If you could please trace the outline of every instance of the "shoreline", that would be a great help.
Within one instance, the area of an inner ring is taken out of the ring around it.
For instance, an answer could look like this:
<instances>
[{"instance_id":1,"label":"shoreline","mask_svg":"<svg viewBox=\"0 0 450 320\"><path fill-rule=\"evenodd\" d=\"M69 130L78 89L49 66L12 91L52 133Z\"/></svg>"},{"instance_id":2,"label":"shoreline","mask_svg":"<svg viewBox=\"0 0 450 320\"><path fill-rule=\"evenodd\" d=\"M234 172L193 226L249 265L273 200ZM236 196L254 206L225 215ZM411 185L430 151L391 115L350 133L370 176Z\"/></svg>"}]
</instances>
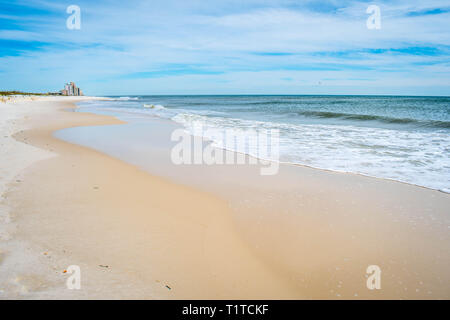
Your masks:
<instances>
[{"instance_id":1,"label":"shoreline","mask_svg":"<svg viewBox=\"0 0 450 320\"><path fill-rule=\"evenodd\" d=\"M435 198L435 189L418 190L412 185L397 187L392 181L355 174L353 178L341 173L299 165L290 165L286 174L301 177L302 184L296 194L285 193L294 183L284 177L285 186L267 189L270 194L251 188L248 195L251 205L239 201L230 203L221 197L220 176L214 176L205 189L189 186L193 176L187 175L185 181L174 180L116 159L100 151L63 141L53 136L54 129L47 128L44 135L28 131L17 135L18 141L35 143L38 147L50 142L60 156L37 162L26 170L25 177L9 193L13 208L13 218L22 239L53 247L51 255L61 270L69 259L59 251L74 251L69 257L83 261L82 269L93 279L100 278L82 292L76 292L63 288L64 275L57 272L46 281L28 280L31 293L16 293L19 297L82 298L251 298L286 299L313 298L333 299L348 298L357 299L448 298L448 275L441 276L441 291L436 292L435 276L449 265L448 257L444 256L442 261L424 261L437 254L435 249L427 253L437 238L435 234L423 244L418 235L426 236L437 229L444 251L449 246L445 228L432 224L429 230L406 224L409 219L432 223L410 209L417 205L426 210L425 201L412 200L411 206L405 201L410 195ZM419 291L409 292L390 284L381 292L364 291L364 274L367 261L373 261L375 256L384 260L391 259L397 255L399 261L381 266L394 281L405 281L410 286L420 287ZM108 116L62 111L51 111L66 121L76 125L97 126L100 119L105 125L123 123ZM113 163L123 182L131 175L136 179L152 180L150 193L135 186L136 180L127 185L131 192L106 175L97 177L105 163ZM191 267L184 273L164 270L167 261L153 242L163 247L170 243L175 253L169 254L172 264L179 267L186 263L179 259L185 249L197 254L186 259ZM123 258L140 259L159 270L152 272L141 265L125 266ZM425 285L413 284L414 275L400 276L401 268L409 268L420 274ZM434 200L432 210L442 220L440 205L448 209L448 198L439 197L440 201ZM72 240L81 239L95 252L87 254L77 245L66 239L70 235ZM52 237L31 234L43 222L49 232L55 233ZM98 267L98 256L113 260L111 268ZM53 177L62 175L55 183L49 182L46 190L41 190L43 177ZM392 218L382 207L399 205L397 217ZM72 195L80 192L72 186L95 184L72 200ZM253 177L245 168L237 173L249 174L241 177L235 173L231 175L231 187L237 178ZM380 208L364 208L375 204L368 196L383 198ZM352 265L339 261L339 270L326 270L336 267L337 258L351 257ZM89 192L101 193L106 187L108 196L100 201ZM158 206L147 200L155 192L167 202L156 199ZM161 284L161 273L171 280L168 289ZM48 256L34 248L35 255L48 263ZM97 179L79 181L86 172L95 175ZM112 284L120 294L99 290ZM386 199L390 190L399 192L398 199ZM194 230L205 232L205 222L209 230L205 238L200 238ZM68 212L64 214L69 224L55 213L62 208ZM147 225L149 216L160 224L158 228ZM421 257L410 256L410 249L415 246L415 251L424 253ZM70 206L82 204L81 217L74 218L78 209ZM115 200L123 191L131 198L121 201ZM38 211L39 220L23 213L30 211ZM188 234L196 239L179 241L179 237ZM92 228L88 221L100 229L92 234L86 232ZM81 164L85 165L75 173L67 172ZM122 209L119 213L111 203L117 201ZM303 198L302 210L298 210L298 196ZM268 202L260 202L262 195L270 195ZM172 214L171 220L161 216L162 212ZM77 224L80 228L79 234L70 229ZM108 182L95 188L100 178ZM324 280L335 279L331 285L324 285ZM190 221L190 233L182 222ZM205 249L205 239L209 240L207 254L203 253ZM147 245L158 253L146 253ZM135 205L133 200L139 199L146 204ZM312 248L303 247L301 243L312 243ZM383 217L374 217L370 213L383 213ZM363 192L353 187L358 184L362 184ZM222 169L227 176L234 169ZM354 242L349 236L359 238L360 244ZM427 276L422 270L436 270ZM49 283L53 284L52 291L44 288ZM166 203L176 198L180 204ZM171 283L185 284L179 293L179 286ZM378 244L377 236L387 244ZM334 191L334 186L341 187L343 191ZM91 212L92 208L109 208L104 209ZM352 193L363 200L349 197ZM410 236L414 236L408 244L405 240ZM185 193L198 200L193 202ZM426 285L434 288L427 293ZM56 123L64 128L68 123ZM122 235L117 240L114 231ZM139 242L132 234L139 234ZM214 210L206 209L208 203ZM215 211L214 220L209 216ZM354 271L361 275L354 278ZM80 154L88 156L84 161ZM329 214L329 206L335 207ZM168 231L175 226L176 232ZM381 248L387 252L377 253ZM366 230L369 225L375 230Z\"/></svg>"},{"instance_id":2,"label":"shoreline","mask_svg":"<svg viewBox=\"0 0 450 320\"><path fill-rule=\"evenodd\" d=\"M215 146L214 149L219 149L225 152L229 152L243 155L247 158L252 158L258 161L272 162L281 165L285 165L297 167L306 168L328 172L336 174L347 174L354 175L367 178L378 179L384 181L404 184L410 186L422 188L426 190L435 191L440 192L446 194L450 194L450 191L445 191L447 190L433 188L405 181L400 180L393 178L388 178L371 175L359 172L349 171L343 171L312 166L300 163L284 161L278 161L267 159L259 158L253 155L246 153L230 149ZM188 132L190 136L197 139L201 139L206 142L209 143L215 142L207 138L201 136L193 135ZM164 120L171 122L175 125L182 129L186 130L182 125L175 121L171 119L165 119L154 116L159 119ZM92 112L82 111L77 111L79 107L75 102L74 112L100 115ZM120 120L118 116L110 115L123 123L121 124L127 124L128 122L124 120Z\"/></svg>"},{"instance_id":3,"label":"shoreline","mask_svg":"<svg viewBox=\"0 0 450 320\"><path fill-rule=\"evenodd\" d=\"M281 164L312 168L319 170L323 170L328 172L353 174L361 176L397 182L420 187L430 190L434 190L448 194L450 194L450 189L443 183L429 183L426 181L440 181L440 179L433 179L428 176L429 180L417 179L411 179L410 175L408 179L408 172L404 170L402 174L402 169L406 170L404 167L398 170L397 174L390 174L376 171L372 172L370 170L366 171L357 166L349 168L333 168L333 166L324 164L320 165L318 163L314 164L308 164L304 160L304 163L294 160L290 161L274 160L260 158L247 152L238 151L231 149L227 149L223 147L214 146L215 149L219 149L227 152L231 152L244 155L244 156L262 161L266 161ZM147 116L151 116L170 121L186 131L190 136L194 136L189 128L186 128L180 121L158 114L147 114ZM125 110L116 112L110 110L105 114L109 114L121 119L126 120L131 113ZM79 112L100 112L97 114L103 114L103 111L89 111L89 107L87 111L79 110ZM201 138L206 141L213 141L206 137L201 137L197 135L198 138Z\"/></svg>"}]
</instances>

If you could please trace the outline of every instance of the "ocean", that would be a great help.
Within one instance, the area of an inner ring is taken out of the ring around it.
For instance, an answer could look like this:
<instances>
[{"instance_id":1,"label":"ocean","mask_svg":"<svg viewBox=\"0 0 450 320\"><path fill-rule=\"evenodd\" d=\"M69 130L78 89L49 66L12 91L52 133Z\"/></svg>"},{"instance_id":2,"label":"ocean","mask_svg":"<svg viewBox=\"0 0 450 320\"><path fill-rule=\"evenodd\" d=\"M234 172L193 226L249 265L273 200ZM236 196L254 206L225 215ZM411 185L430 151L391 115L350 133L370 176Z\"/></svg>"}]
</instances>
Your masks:
<instances>
[{"instance_id":1,"label":"ocean","mask_svg":"<svg viewBox=\"0 0 450 320\"><path fill-rule=\"evenodd\" d=\"M159 117L172 120L194 135L198 124L209 131L229 129L238 130L255 129L278 130L280 134L279 161L335 171L356 173L381 178L390 179L439 190L450 193L450 97L363 96L250 96L143 96L113 97L107 101L90 101L78 103L80 111L113 115L128 122L143 121L152 117ZM213 140L216 146L223 146L225 141L218 141L216 135L204 137ZM242 152L247 150L234 150Z\"/></svg>"}]
</instances>

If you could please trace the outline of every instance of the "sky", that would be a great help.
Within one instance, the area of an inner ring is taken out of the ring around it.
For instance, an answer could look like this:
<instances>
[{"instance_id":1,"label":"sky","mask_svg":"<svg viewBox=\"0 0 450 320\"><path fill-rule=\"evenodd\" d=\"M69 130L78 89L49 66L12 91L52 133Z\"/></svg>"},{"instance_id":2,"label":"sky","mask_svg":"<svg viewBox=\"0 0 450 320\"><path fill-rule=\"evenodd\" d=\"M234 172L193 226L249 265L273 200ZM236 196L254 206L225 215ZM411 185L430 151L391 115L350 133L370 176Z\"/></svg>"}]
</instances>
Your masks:
<instances>
[{"instance_id":1,"label":"sky","mask_svg":"<svg viewBox=\"0 0 450 320\"><path fill-rule=\"evenodd\" d=\"M31 92L59 91L67 81L73 81L88 95L251 94L329 94L450 95L450 0L432 0L355 1L347 0L185 0L115 1L91 0L51 1L42 0L12 1L0 0L0 90L19 90ZM369 5L377 5L380 9L381 29L368 29L366 22L371 15L366 12ZM66 11L71 4L80 7L80 29L67 29L66 22L70 15Z\"/></svg>"}]
</instances>

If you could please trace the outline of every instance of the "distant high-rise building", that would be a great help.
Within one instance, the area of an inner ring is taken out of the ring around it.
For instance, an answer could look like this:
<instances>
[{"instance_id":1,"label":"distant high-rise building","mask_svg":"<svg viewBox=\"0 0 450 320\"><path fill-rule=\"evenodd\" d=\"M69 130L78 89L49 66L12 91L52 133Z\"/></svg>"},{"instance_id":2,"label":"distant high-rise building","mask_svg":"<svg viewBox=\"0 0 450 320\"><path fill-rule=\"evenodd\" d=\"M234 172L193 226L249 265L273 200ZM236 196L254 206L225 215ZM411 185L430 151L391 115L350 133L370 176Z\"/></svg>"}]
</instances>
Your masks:
<instances>
[{"instance_id":1,"label":"distant high-rise building","mask_svg":"<svg viewBox=\"0 0 450 320\"><path fill-rule=\"evenodd\" d=\"M61 95L72 96L79 96L83 95L82 90L76 86L74 82L69 82L71 83L66 83L63 90L60 91Z\"/></svg>"}]
</instances>

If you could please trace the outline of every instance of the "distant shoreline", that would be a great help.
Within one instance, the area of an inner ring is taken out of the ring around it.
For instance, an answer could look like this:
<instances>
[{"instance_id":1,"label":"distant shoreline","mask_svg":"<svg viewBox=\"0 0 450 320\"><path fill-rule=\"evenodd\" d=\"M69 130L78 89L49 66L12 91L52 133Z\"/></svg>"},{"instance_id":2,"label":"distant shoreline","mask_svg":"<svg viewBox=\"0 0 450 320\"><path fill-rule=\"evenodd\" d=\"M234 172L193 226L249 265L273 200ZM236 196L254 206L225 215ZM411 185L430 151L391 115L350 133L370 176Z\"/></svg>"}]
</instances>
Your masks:
<instances>
[{"instance_id":1,"label":"distant shoreline","mask_svg":"<svg viewBox=\"0 0 450 320\"><path fill-rule=\"evenodd\" d=\"M61 94L57 93L32 93L17 91L0 91L0 96L58 96Z\"/></svg>"}]
</instances>

